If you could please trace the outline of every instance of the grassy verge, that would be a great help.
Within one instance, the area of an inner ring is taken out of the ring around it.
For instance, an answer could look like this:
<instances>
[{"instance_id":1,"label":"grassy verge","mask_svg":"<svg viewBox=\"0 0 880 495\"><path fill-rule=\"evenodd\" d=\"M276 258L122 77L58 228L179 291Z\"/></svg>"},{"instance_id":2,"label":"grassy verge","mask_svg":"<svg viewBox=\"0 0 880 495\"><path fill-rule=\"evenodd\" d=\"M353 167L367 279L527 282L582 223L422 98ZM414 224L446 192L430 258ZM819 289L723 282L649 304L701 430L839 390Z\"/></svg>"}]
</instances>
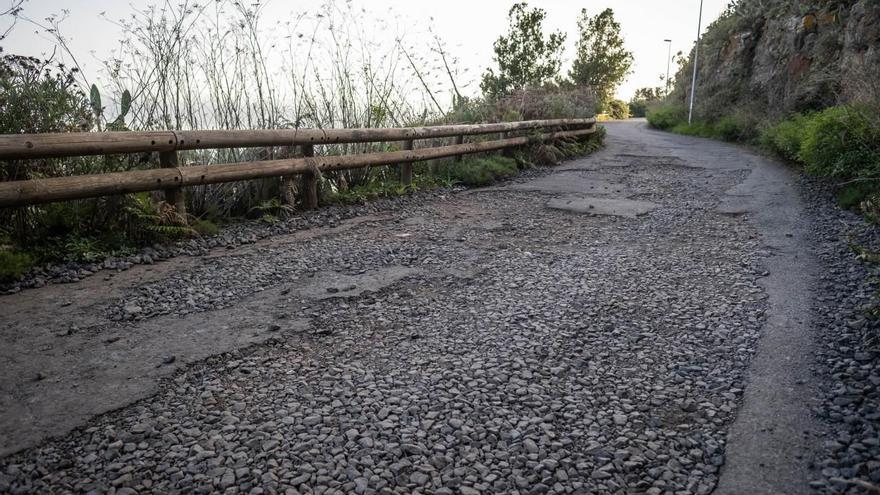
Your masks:
<instances>
[{"instance_id":1,"label":"grassy verge","mask_svg":"<svg viewBox=\"0 0 880 495\"><path fill-rule=\"evenodd\" d=\"M122 257L134 254L143 246L174 241L200 235L217 235L221 229L220 223L230 223L238 220L230 217L204 218L191 218L185 227L160 203L154 204L146 193L106 199L123 208L125 223L116 229L95 229L89 234L90 223L82 222L79 210L87 207L90 219L93 209L101 207L101 200L61 203L21 210L33 224L40 227L29 245L17 244L13 236L0 230L0 282L9 282L18 279L36 265L63 262L98 262L108 257ZM495 154L468 156L460 162L447 161L435 170L425 164L415 164L413 182L409 188L399 182L395 167L387 168L383 174L374 174L375 179L341 191L323 187L321 201L325 204L362 204L371 200L400 196L414 191L454 185L483 186L517 175L520 170L538 165L553 165L566 158L588 154L603 146L605 130L600 128L586 140L568 140L522 148L512 151L510 156ZM278 199L271 199L251 208L246 217L270 223L293 212L293 207L281 204Z\"/></svg>"},{"instance_id":2,"label":"grassy verge","mask_svg":"<svg viewBox=\"0 0 880 495\"><path fill-rule=\"evenodd\" d=\"M880 116L873 106L856 104L831 107L820 111L794 114L772 124L762 123L755 117L741 114L733 114L712 122L686 123L686 114L683 108L672 106L659 106L648 111L648 123L655 128L681 134L745 143L757 146L787 161L801 165L808 174L832 179L838 184L838 199L841 206L857 210L874 220L880 217L880 166Z\"/></svg>"}]
</instances>

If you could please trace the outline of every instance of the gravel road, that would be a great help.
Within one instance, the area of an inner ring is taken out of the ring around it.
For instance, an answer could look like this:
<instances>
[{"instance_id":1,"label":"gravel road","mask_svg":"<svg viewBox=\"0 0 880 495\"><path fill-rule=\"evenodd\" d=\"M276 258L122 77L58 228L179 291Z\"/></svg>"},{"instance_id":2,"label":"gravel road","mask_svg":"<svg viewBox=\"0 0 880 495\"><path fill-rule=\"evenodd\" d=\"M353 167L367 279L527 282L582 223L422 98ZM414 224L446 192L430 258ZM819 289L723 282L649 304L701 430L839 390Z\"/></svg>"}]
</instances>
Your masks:
<instances>
[{"instance_id":1,"label":"gravel road","mask_svg":"<svg viewBox=\"0 0 880 495\"><path fill-rule=\"evenodd\" d=\"M823 186L803 181L784 167L736 146L654 132L638 121L610 124L606 150L487 189L428 192L362 206L326 208L271 227L248 223L215 239L148 253L133 266L124 261L57 276L82 279L64 286L31 280L0 299L0 360L0 493L92 493L511 494L632 493L662 494L860 492L850 479L880 482L880 368L876 353L876 324L863 314L873 295L876 267L857 261L847 243L878 247L876 235L858 218L835 208Z\"/></svg>"}]
</instances>

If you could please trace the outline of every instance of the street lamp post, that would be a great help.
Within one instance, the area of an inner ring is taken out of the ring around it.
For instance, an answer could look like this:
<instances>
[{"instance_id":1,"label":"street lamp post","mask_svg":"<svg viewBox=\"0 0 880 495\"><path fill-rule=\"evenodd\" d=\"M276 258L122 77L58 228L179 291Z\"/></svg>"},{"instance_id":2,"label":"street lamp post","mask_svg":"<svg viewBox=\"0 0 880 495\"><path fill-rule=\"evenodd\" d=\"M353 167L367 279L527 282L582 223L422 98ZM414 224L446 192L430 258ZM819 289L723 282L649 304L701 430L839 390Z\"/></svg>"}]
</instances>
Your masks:
<instances>
[{"instance_id":1,"label":"street lamp post","mask_svg":"<svg viewBox=\"0 0 880 495\"><path fill-rule=\"evenodd\" d=\"M671 53L671 49L672 39L666 39L663 41L668 43L667 69L666 74L666 81L665 79L666 87L665 96L669 96L669 88L670 80L669 82L670 73Z\"/></svg>"},{"instance_id":2,"label":"street lamp post","mask_svg":"<svg viewBox=\"0 0 880 495\"><path fill-rule=\"evenodd\" d=\"M693 73L688 118L688 123L691 125L692 121L694 104L697 75L701 29L701 19L702 15L703 1L701 0L700 5L698 21L698 31L695 49Z\"/></svg>"}]
</instances>

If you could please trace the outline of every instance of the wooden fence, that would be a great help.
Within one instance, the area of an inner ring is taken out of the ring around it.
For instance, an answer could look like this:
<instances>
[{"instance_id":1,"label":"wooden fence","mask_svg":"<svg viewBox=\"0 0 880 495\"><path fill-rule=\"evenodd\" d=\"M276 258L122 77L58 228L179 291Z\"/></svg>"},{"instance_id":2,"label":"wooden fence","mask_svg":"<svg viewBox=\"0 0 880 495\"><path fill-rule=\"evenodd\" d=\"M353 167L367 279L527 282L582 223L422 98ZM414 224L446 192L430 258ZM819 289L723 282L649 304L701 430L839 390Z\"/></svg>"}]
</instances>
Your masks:
<instances>
[{"instance_id":1,"label":"wooden fence","mask_svg":"<svg viewBox=\"0 0 880 495\"><path fill-rule=\"evenodd\" d=\"M160 168L109 173L0 182L0 207L13 207L137 192L165 190L167 202L185 213L183 187L274 177L287 179L304 174L306 187L305 205L310 209L318 206L318 174L327 171L385 165L400 165L400 180L408 186L412 180L412 162L499 150L539 142L582 137L595 132L595 119L559 119L487 124L436 126L405 128L176 131L71 133L0 135L0 161L97 155L158 153ZM300 146L303 157L223 164L183 166L178 165L178 150L273 147L274 146ZM315 156L314 145L367 142L402 142L401 151L340 155ZM417 147L416 140L455 137L454 145ZM464 137L501 133L501 138L468 143Z\"/></svg>"}]
</instances>

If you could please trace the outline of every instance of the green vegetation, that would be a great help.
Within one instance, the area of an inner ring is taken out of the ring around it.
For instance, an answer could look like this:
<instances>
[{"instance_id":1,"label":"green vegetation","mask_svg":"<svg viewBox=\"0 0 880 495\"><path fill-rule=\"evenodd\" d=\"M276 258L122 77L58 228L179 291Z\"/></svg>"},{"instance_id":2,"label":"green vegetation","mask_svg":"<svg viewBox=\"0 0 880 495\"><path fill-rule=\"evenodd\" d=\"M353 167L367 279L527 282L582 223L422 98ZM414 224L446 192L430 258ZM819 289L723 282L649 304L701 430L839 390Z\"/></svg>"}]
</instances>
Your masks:
<instances>
[{"instance_id":1,"label":"green vegetation","mask_svg":"<svg viewBox=\"0 0 880 495\"><path fill-rule=\"evenodd\" d=\"M8 281L16 279L25 273L33 266L34 261L30 254L10 251L0 251L0 282Z\"/></svg>"},{"instance_id":2,"label":"green vegetation","mask_svg":"<svg viewBox=\"0 0 880 495\"><path fill-rule=\"evenodd\" d=\"M261 4L219 0L200 4L170 4L138 10L120 22L123 37L113 58L103 62L101 88L85 78L63 35L62 16L51 16L38 26L41 35L56 41L55 59L43 60L0 53L0 133L85 132L173 129L248 129L417 126L421 125L592 117L600 106L591 87L560 78L564 33L543 33L544 11L521 2L510 8L510 31L494 43L496 67L485 72L481 96L462 97L457 80L461 72L442 41L435 36L426 47L399 38L392 44L373 43L360 26L370 14L343 2L322 4L283 34L266 36ZM13 279L34 264L69 261L96 262L108 256L128 256L146 245L220 233L220 226L245 217L271 223L293 213L302 204L302 183L269 179L201 186L186 190L186 219L177 214L160 193L144 193L0 210L0 275ZM356 203L449 184L485 185L533 164L548 164L601 147L602 131L585 140L527 146L512 152L513 159L497 155L474 156L461 163L438 167L415 166L412 187L401 187L395 167L376 167L322 173L318 184L321 203ZM0 182L157 168L157 154L0 162ZM619 40L619 27L609 10L592 19L581 18L582 65L607 63L619 50L601 51L601 40ZM263 160L296 156L297 148L268 148L180 151L181 164L204 164ZM318 156L396 150L394 143L353 143L315 146ZM270 71L266 59L270 44L281 66ZM598 38L582 31L591 22L603 29ZM442 93L453 94L451 109L442 104ZM620 102L609 103L618 114L627 107ZM606 89L617 85L610 79L602 83ZM450 144L441 138L430 145Z\"/></svg>"},{"instance_id":3,"label":"green vegetation","mask_svg":"<svg viewBox=\"0 0 880 495\"><path fill-rule=\"evenodd\" d=\"M876 220L878 216L880 203L880 118L871 106L855 104L831 107L822 111L795 115L765 129L762 133L760 141L768 149L784 158L804 165L807 172L839 181L838 199L842 207L860 210L870 218Z\"/></svg>"},{"instance_id":4,"label":"green vegetation","mask_svg":"<svg viewBox=\"0 0 880 495\"><path fill-rule=\"evenodd\" d=\"M484 157L474 158L469 157L445 167L447 176L451 182L471 186L484 186L501 179L512 177L518 173L519 168L516 159L498 155L493 155Z\"/></svg>"},{"instance_id":5,"label":"green vegetation","mask_svg":"<svg viewBox=\"0 0 880 495\"><path fill-rule=\"evenodd\" d=\"M804 137L806 127L810 119L810 115L798 114L794 115L773 125L767 127L761 132L760 139L760 144L777 155L789 161L798 161Z\"/></svg>"},{"instance_id":6,"label":"green vegetation","mask_svg":"<svg viewBox=\"0 0 880 495\"><path fill-rule=\"evenodd\" d=\"M818 111L794 114L771 125L762 125L757 116L739 112L723 116L712 122L701 121L687 125L685 109L669 104L660 105L648 110L648 121L655 128L682 134L757 145L786 160L802 165L807 173L836 180L841 184L838 193L840 204L845 207L858 209L874 218L878 217L875 205L880 205L880 116L877 104L854 103L835 106Z\"/></svg>"},{"instance_id":7,"label":"green vegetation","mask_svg":"<svg viewBox=\"0 0 880 495\"><path fill-rule=\"evenodd\" d=\"M880 119L869 107L852 105L846 105L826 109L806 117L798 155L798 159L806 165L809 172L842 180L864 179L871 178L877 181L880 174Z\"/></svg>"},{"instance_id":8,"label":"green vegetation","mask_svg":"<svg viewBox=\"0 0 880 495\"><path fill-rule=\"evenodd\" d=\"M629 105L625 102L621 100L613 99L607 102L607 113L611 118L620 120L629 118L630 116Z\"/></svg>"},{"instance_id":9,"label":"green vegetation","mask_svg":"<svg viewBox=\"0 0 880 495\"><path fill-rule=\"evenodd\" d=\"M192 229L200 235L203 236L212 236L216 235L220 233L220 226L216 223L212 221L204 219L195 219L191 224Z\"/></svg>"},{"instance_id":10,"label":"green vegetation","mask_svg":"<svg viewBox=\"0 0 880 495\"><path fill-rule=\"evenodd\" d=\"M628 104L630 116L638 118L644 118L647 114L648 107L662 100L663 97L662 88L657 87L655 88L641 88L637 89L633 97Z\"/></svg>"},{"instance_id":11,"label":"green vegetation","mask_svg":"<svg viewBox=\"0 0 880 495\"><path fill-rule=\"evenodd\" d=\"M663 103L652 107L648 107L646 111L646 116L649 124L656 129L665 130L669 130L676 126L687 123L687 113L684 108L673 104Z\"/></svg>"},{"instance_id":12,"label":"green vegetation","mask_svg":"<svg viewBox=\"0 0 880 495\"><path fill-rule=\"evenodd\" d=\"M561 64L562 49L566 36L562 32L551 33L546 39L541 28L547 13L542 8L528 8L527 2L513 4L509 12L509 29L507 35L500 36L494 43L494 61L498 69L489 68L483 76L481 86L483 93L492 99L506 96L516 90L522 90L528 86L539 86L557 77Z\"/></svg>"},{"instance_id":13,"label":"green vegetation","mask_svg":"<svg viewBox=\"0 0 880 495\"><path fill-rule=\"evenodd\" d=\"M808 6L798 2L739 0L731 3L721 16L709 25L700 43L700 66L693 125L687 125L687 109L691 87L693 53L675 55L677 70L672 91L660 101L646 102L647 120L655 128L683 134L744 143L757 146L803 168L806 173L833 180L837 186L840 205L860 211L873 221L880 217L880 84L876 75L876 60L861 55L870 43L865 33L853 28L856 23L871 23L858 15L860 2L826 2ZM775 35L794 18L798 20L794 44L787 38ZM840 32L852 33L853 39L841 45ZM781 59L789 63L787 72L775 70ZM756 52L773 53L775 57L756 56Z\"/></svg>"},{"instance_id":14,"label":"green vegetation","mask_svg":"<svg viewBox=\"0 0 880 495\"><path fill-rule=\"evenodd\" d=\"M610 101L615 91L630 72L633 61L633 54L625 49L620 24L615 20L613 10L607 8L596 16L590 17L585 9L582 9L578 24L579 38L576 45L576 56L568 75L575 85L589 86L594 90L600 103L604 104Z\"/></svg>"}]
</instances>

